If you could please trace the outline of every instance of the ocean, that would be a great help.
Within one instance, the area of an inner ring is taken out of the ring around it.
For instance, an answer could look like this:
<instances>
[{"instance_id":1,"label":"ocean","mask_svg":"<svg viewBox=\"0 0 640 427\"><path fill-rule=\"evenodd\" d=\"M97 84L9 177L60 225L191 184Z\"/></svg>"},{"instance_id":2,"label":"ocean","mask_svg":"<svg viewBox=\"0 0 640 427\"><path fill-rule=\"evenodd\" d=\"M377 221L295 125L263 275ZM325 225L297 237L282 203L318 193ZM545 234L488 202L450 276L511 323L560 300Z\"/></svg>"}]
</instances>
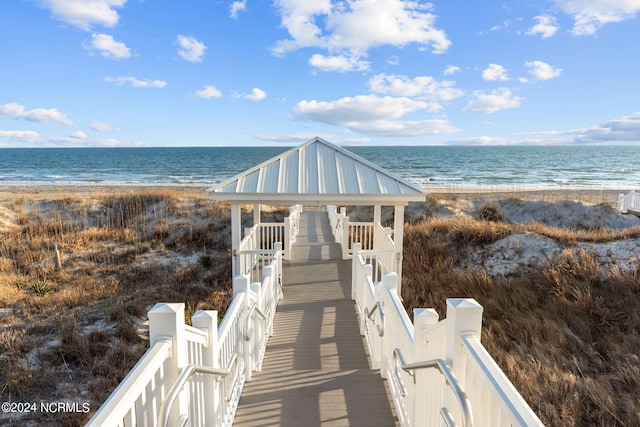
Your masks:
<instances>
[{"instance_id":1,"label":"ocean","mask_svg":"<svg viewBox=\"0 0 640 427\"><path fill-rule=\"evenodd\" d=\"M602 189L640 189L640 146L590 146L354 146L345 148L401 177L430 188L571 188ZM289 147L161 147L155 148L58 148L0 149L0 184L45 184L186 185L211 186L221 182L291 148Z\"/></svg>"}]
</instances>

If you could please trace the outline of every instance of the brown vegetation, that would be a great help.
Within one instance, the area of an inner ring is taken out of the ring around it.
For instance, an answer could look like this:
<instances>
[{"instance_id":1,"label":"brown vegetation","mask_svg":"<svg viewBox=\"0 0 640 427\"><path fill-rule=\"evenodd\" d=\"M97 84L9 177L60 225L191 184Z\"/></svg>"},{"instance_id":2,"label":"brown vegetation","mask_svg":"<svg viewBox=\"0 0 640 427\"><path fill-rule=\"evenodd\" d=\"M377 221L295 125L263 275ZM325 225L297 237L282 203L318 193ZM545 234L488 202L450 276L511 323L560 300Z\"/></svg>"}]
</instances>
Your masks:
<instances>
[{"instance_id":1,"label":"brown vegetation","mask_svg":"<svg viewBox=\"0 0 640 427\"><path fill-rule=\"evenodd\" d=\"M421 222L405 226L405 245L403 297L409 312L415 307L435 307L442 319L446 311L446 297L474 297L484 308L482 342L516 387L547 426L640 426L640 317L636 308L640 303L640 262L633 270L624 270L611 266L602 266L589 251L571 249L571 242L584 241L601 242L640 236L640 230L636 228L619 231L558 229L539 223L528 225L489 221L498 217L491 208L481 219L459 219L423 218ZM563 255L544 268L531 269L512 276L490 276L483 268L461 269L455 264L460 253L500 239L510 234L527 232L545 235L567 244Z\"/></svg>"},{"instance_id":2,"label":"brown vegetation","mask_svg":"<svg viewBox=\"0 0 640 427\"><path fill-rule=\"evenodd\" d=\"M231 298L229 206L208 200L202 189L169 188L86 191L72 188L64 192L23 192L0 196L3 213L0 231L0 397L4 401L88 401L92 412L96 410L149 346L144 323L147 311L157 302L185 302L187 322L197 309L218 309L221 317ZM406 225L403 294L406 307L435 307L444 318L446 297L474 297L484 308L482 343L547 426L596 425L640 426L640 333L640 317L634 308L640 303L640 272L610 266L603 268L589 251L573 249L574 242L609 242L640 237L640 227L617 230L584 227L580 229L557 228L542 223L520 224L507 221L498 206L484 203L474 216L444 218L429 210L440 209L439 199L431 198L416 223ZM484 268L464 269L457 264L463 254L519 232L553 238L567 249L551 265L508 276L490 276ZM19 418L18 424L30 421L66 426L83 425L91 414L60 414ZM13 421L5 417L0 422L6 424Z\"/></svg>"},{"instance_id":3,"label":"brown vegetation","mask_svg":"<svg viewBox=\"0 0 640 427\"><path fill-rule=\"evenodd\" d=\"M3 202L3 207L15 213L13 222L0 230L0 306L4 307L0 315L0 400L18 402L56 402L66 400L88 402L92 412L96 410L149 346L144 323L148 310L157 302L185 302L188 319L197 309L218 309L221 317L231 299L229 206L208 200L202 189L155 189L151 188L114 191L49 193L15 195ZM2 423L35 421L53 425L83 425L91 414L71 414L29 415L16 420L4 419Z\"/></svg>"}]
</instances>

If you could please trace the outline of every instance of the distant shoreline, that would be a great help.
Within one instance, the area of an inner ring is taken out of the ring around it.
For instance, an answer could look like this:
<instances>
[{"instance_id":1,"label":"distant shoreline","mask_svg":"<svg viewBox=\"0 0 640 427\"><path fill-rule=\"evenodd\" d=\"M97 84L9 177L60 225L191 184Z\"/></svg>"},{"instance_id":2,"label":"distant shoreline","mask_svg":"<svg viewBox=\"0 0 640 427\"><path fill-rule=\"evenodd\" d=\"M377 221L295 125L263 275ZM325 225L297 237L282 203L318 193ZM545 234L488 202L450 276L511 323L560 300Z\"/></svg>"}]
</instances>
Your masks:
<instances>
[{"instance_id":1,"label":"distant shoreline","mask_svg":"<svg viewBox=\"0 0 640 427\"><path fill-rule=\"evenodd\" d=\"M504 199L508 198L534 200L556 201L561 200L578 200L593 203L605 203L612 204L617 202L620 193L628 193L630 188L617 188L613 187L593 188L564 186L552 187L543 187L532 185L531 186L495 187L497 186L424 187L427 194L439 198L486 199ZM167 190L195 194L201 193L203 197L207 197L206 190L216 185L156 184L143 183L129 184L85 184L67 183L63 184L53 183L39 184L26 183L22 184L0 184L0 200L8 200L22 196L36 197L42 199L69 196L79 196L84 197L109 193L116 194L135 191Z\"/></svg>"}]
</instances>

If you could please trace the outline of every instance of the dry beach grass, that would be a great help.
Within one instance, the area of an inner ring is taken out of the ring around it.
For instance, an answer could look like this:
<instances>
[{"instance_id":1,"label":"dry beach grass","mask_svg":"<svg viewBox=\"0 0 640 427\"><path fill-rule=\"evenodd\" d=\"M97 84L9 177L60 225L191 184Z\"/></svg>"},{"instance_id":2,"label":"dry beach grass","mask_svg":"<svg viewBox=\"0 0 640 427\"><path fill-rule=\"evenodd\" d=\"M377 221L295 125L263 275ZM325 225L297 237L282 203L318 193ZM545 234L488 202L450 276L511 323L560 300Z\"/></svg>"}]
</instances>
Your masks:
<instances>
[{"instance_id":1,"label":"dry beach grass","mask_svg":"<svg viewBox=\"0 0 640 427\"><path fill-rule=\"evenodd\" d=\"M149 346L145 320L148 309L157 302L185 302L187 320L197 309L217 309L222 317L231 297L230 246L230 222L227 205L210 201L202 188L159 188L9 187L0 192L0 234L0 395L3 401L30 402L57 402L66 400L89 403L91 412L96 410ZM29 421L51 425L83 425L91 414L58 413L54 415L36 414L12 420L6 417L0 423L16 422L20 425Z\"/></svg>"},{"instance_id":2,"label":"dry beach grass","mask_svg":"<svg viewBox=\"0 0 640 427\"><path fill-rule=\"evenodd\" d=\"M446 297L474 297L484 308L482 342L540 418L548 426L640 426L640 318L636 309L640 301L640 228L638 218L627 218L628 226L613 230L602 226L619 215L603 204L587 206L590 216L604 215L601 226L559 226L538 221L522 222L522 211L516 221L510 221L495 201L481 201L476 209L445 219L439 215L423 216L405 227L405 248L403 294L405 305L410 312L413 307L434 307L444 317ZM551 246L558 250L539 263L520 262L529 250L542 254ZM607 257L599 250L621 242L630 245L617 257ZM515 246L499 245L515 236L525 236ZM515 268L505 272L493 267L504 261ZM443 200L431 200L432 206L440 205ZM509 206L509 199L500 199L499 203ZM528 203L520 201L523 212ZM566 201L553 202L562 206Z\"/></svg>"},{"instance_id":3,"label":"dry beach grass","mask_svg":"<svg viewBox=\"0 0 640 427\"><path fill-rule=\"evenodd\" d=\"M640 426L640 360L640 318L634 309L640 302L640 276L636 254L640 253L640 220L618 215L608 206L618 193L530 193L521 191L497 194L440 194L407 209L403 295L406 307L435 307L442 317L447 297L474 297L484 306L483 343L546 425L603 425ZM208 200L203 188L140 188L11 186L0 188L0 395L3 401L87 401L94 412L148 347L145 324L147 310L158 301L185 302L187 320L196 309L218 309L221 317L231 297L229 206ZM91 414L59 414L31 420L50 425L81 426ZM280 221L287 211L275 208L271 216ZM5 417L0 424L23 424L28 418L13 421ZM250 224L251 212L243 213Z\"/></svg>"}]
</instances>

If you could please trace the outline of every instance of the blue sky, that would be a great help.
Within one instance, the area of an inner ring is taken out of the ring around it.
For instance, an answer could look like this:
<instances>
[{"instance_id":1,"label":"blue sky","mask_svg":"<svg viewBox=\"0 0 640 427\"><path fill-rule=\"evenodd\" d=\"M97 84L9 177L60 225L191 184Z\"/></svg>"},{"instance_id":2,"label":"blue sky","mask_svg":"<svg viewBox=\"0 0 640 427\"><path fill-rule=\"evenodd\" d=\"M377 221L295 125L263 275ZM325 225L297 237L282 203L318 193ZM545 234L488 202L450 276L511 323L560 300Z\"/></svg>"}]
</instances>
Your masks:
<instances>
[{"instance_id":1,"label":"blue sky","mask_svg":"<svg viewBox=\"0 0 640 427\"><path fill-rule=\"evenodd\" d=\"M0 9L0 147L111 146L248 146L297 144L317 135L343 145L452 145L629 143L640 141L640 0L443 1L371 0L251 0L229 1L199 0L3 0Z\"/></svg>"}]
</instances>

